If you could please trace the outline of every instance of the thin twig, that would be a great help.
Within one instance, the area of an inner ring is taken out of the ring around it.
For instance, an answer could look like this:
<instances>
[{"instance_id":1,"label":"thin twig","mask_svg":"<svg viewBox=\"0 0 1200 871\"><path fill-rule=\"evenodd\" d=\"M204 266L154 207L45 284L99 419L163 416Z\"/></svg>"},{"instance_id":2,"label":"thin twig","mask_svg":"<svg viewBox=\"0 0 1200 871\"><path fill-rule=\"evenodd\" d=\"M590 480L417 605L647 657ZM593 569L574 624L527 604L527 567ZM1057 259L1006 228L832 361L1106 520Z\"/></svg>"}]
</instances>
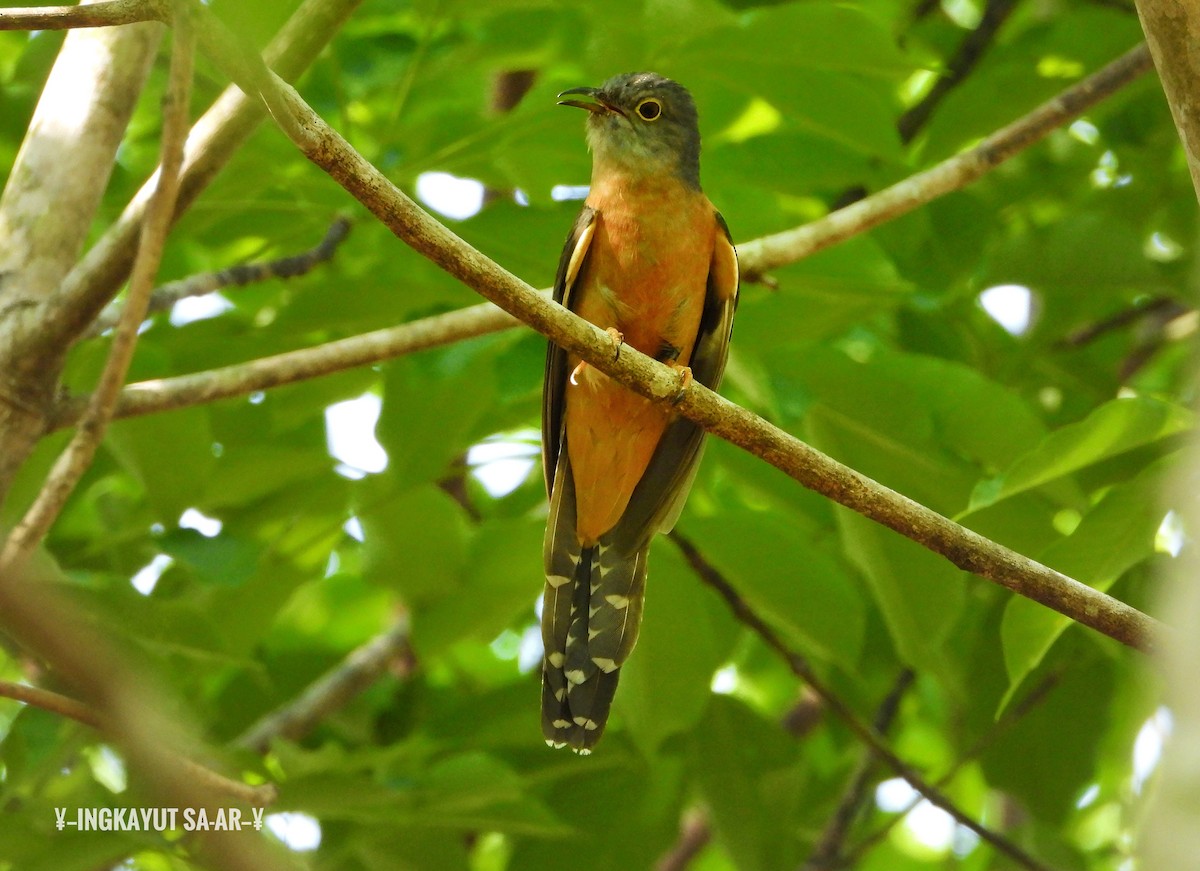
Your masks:
<instances>
[{"instance_id":1,"label":"thin twig","mask_svg":"<svg viewBox=\"0 0 1200 871\"><path fill-rule=\"evenodd\" d=\"M1064 669L1059 668L1046 676L1020 703L1009 708L1002 720L991 728L958 757L949 770L935 781L935 788L942 789L952 782L964 765L975 758L1010 730L1031 711L1043 702L1053 689L1058 686ZM889 820L852 847L842 858L845 867L853 867L866 852L885 838L898 823L920 803L923 797L917 796L904 807L891 816Z\"/></svg>"},{"instance_id":2,"label":"thin twig","mask_svg":"<svg viewBox=\"0 0 1200 871\"><path fill-rule=\"evenodd\" d=\"M809 685L857 738L867 746L877 758L905 780L929 802L947 812L958 822L1029 871L1048 871L1046 867L1008 839L976 821L962 811L944 794L929 783L891 750L885 738L870 724L863 721L852 708L817 675L805 658L788 647L774 630L758 615L718 571L708 563L696 547L676 530L670 536L699 577L721 595L737 619L757 634L781 656L795 676Z\"/></svg>"},{"instance_id":3,"label":"thin twig","mask_svg":"<svg viewBox=\"0 0 1200 871\"><path fill-rule=\"evenodd\" d=\"M0 573L24 560L51 527L73 490L90 465L112 415L133 354L171 222L187 130L195 44L190 15L184 6L176 3L174 20L175 36L165 101L161 149L162 168L156 193L149 204L127 298L100 381L83 420L69 444L56 461L44 485L21 521L13 528L0 554Z\"/></svg>"},{"instance_id":4,"label":"thin twig","mask_svg":"<svg viewBox=\"0 0 1200 871\"><path fill-rule=\"evenodd\" d=\"M348 219L341 217L333 222L322 241L312 249L301 253L263 262L241 264L215 272L195 275L162 285L153 291L146 311L147 315L167 310L182 299L203 295L226 288L243 286L276 278L287 279L307 274L317 266L331 259L339 246L348 236L351 224ZM119 320L121 308L112 306L99 316L86 334L94 336L114 327Z\"/></svg>"},{"instance_id":5,"label":"thin twig","mask_svg":"<svg viewBox=\"0 0 1200 871\"><path fill-rule=\"evenodd\" d=\"M95 729L102 728L99 715L87 705L74 699L46 689L8 681L0 680L0 697L8 698L76 721Z\"/></svg>"},{"instance_id":6,"label":"thin twig","mask_svg":"<svg viewBox=\"0 0 1200 871\"><path fill-rule=\"evenodd\" d=\"M76 721L99 731L105 728L100 714L87 705L77 700L46 689L7 681L0 681L0 697L9 698L23 703ZM273 803L277 797L277 789L271 784L253 786L231 779L211 769L184 757L177 757L176 762L192 776L201 780L215 791L257 807L264 807Z\"/></svg>"},{"instance_id":7,"label":"thin twig","mask_svg":"<svg viewBox=\"0 0 1200 871\"><path fill-rule=\"evenodd\" d=\"M702 808L693 808L684 813L680 822L679 836L674 844L658 861L655 866L655 871L684 871L710 841L712 835L707 814Z\"/></svg>"},{"instance_id":8,"label":"thin twig","mask_svg":"<svg viewBox=\"0 0 1200 871\"><path fill-rule=\"evenodd\" d=\"M804 871L831 871L844 866L842 855L846 838L852 826L862 812L864 804L872 798L869 789L877 760L869 747L853 772L836 810L828 822L810 856L803 866ZM900 702L915 678L914 672L908 667L901 671L889 693L877 709L873 725L878 735L886 735L899 709Z\"/></svg>"},{"instance_id":9,"label":"thin twig","mask_svg":"<svg viewBox=\"0 0 1200 871\"><path fill-rule=\"evenodd\" d=\"M130 417L203 404L337 372L507 329L520 322L488 302L400 325L312 347L189 375L136 383L124 389L117 407L117 417ZM88 400L86 396L62 401L52 414L49 429L55 429L71 425L79 420Z\"/></svg>"},{"instance_id":10,"label":"thin twig","mask_svg":"<svg viewBox=\"0 0 1200 871\"><path fill-rule=\"evenodd\" d=\"M368 687L393 663L399 662L405 670L412 668L412 653L409 644L409 621L406 615L401 617L390 627L354 650L337 666L318 678L293 700L264 716L234 740L234 745L259 753L265 753L273 739L280 738L295 740L306 734L319 722Z\"/></svg>"},{"instance_id":11,"label":"thin twig","mask_svg":"<svg viewBox=\"0 0 1200 871\"><path fill-rule=\"evenodd\" d=\"M945 72L932 86L922 99L903 114L896 125L902 142L909 142L923 128L947 94L965 79L981 60L994 40L998 31L1016 6L1017 0L988 0L985 6L978 25L964 37L955 53L947 63Z\"/></svg>"},{"instance_id":12,"label":"thin twig","mask_svg":"<svg viewBox=\"0 0 1200 871\"><path fill-rule=\"evenodd\" d=\"M475 291L636 393L673 409L708 431L769 462L805 486L937 552L962 569L980 575L1134 648L1150 651L1162 625L1136 609L984 537L841 464L766 421L695 382L680 395L678 375L673 370L629 346L614 360L610 338L601 329L550 301L451 232L412 201L309 107L289 85L274 79L274 113L289 112L283 128L302 152L377 216L400 239ZM1127 81L1146 55L1143 45L1093 77L1089 86L1076 85L1072 99L1059 98L1033 114L1038 120L1051 115L1060 122L1118 81ZM241 78L244 65L225 63L225 55L236 51L216 24L202 29L207 43L222 43L213 56L228 74ZM993 164L1046 131L1034 123L1012 141L1005 140L1002 153L976 160ZM794 246L769 236L758 250L759 264ZM988 140L988 154L1000 147L994 139ZM837 214L856 210L861 202Z\"/></svg>"},{"instance_id":13,"label":"thin twig","mask_svg":"<svg viewBox=\"0 0 1200 871\"><path fill-rule=\"evenodd\" d=\"M976 146L811 224L762 238L738 247L739 257L743 262L743 281L817 252L907 213L947 193L963 188L1148 71L1153 67L1146 43L1141 44L1011 124L993 133Z\"/></svg>"},{"instance_id":14,"label":"thin twig","mask_svg":"<svg viewBox=\"0 0 1200 871\"><path fill-rule=\"evenodd\" d=\"M1020 120L987 138L981 145L843 209L784 233L739 244L739 260L744 276L755 275L804 258L964 186L1002 161L994 155L1009 157L1145 72L1147 59L1143 45ZM372 364L430 347L430 337L439 336L435 344L449 343L517 326L521 321L492 305L483 305L287 354L252 362L194 374L129 386L116 413L122 417L175 409L330 374L348 367ZM70 399L57 411L50 426L56 428L72 424L81 415L81 400ZM782 237L793 239L789 244L775 244ZM209 389L204 379L215 382Z\"/></svg>"},{"instance_id":15,"label":"thin twig","mask_svg":"<svg viewBox=\"0 0 1200 871\"><path fill-rule=\"evenodd\" d=\"M170 21L170 16L165 3L160 0L109 0L89 5L73 6L56 6L13 8L0 11L0 31L21 30L54 30L124 25L146 21Z\"/></svg>"}]
</instances>

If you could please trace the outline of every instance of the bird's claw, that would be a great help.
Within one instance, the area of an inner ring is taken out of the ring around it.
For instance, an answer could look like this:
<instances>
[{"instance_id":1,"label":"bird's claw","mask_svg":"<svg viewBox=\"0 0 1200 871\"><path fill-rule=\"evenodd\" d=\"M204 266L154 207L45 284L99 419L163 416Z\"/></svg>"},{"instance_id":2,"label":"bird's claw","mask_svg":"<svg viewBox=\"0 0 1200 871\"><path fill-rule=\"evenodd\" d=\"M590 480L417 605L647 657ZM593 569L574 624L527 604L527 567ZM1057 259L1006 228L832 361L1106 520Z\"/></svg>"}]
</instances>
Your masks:
<instances>
[{"instance_id":1,"label":"bird's claw","mask_svg":"<svg viewBox=\"0 0 1200 871\"><path fill-rule=\"evenodd\" d=\"M671 404L674 405L682 401L694 379L691 368L673 361L667 364L671 369L677 373L679 380L678 390L671 400Z\"/></svg>"},{"instance_id":2,"label":"bird's claw","mask_svg":"<svg viewBox=\"0 0 1200 871\"><path fill-rule=\"evenodd\" d=\"M620 351L623 344L623 334L614 327L610 327L605 330L614 345L614 352L613 361L619 360L620 355ZM569 377L569 381L571 385L578 386L580 377L588 367L587 361L581 360L572 371Z\"/></svg>"},{"instance_id":3,"label":"bird's claw","mask_svg":"<svg viewBox=\"0 0 1200 871\"><path fill-rule=\"evenodd\" d=\"M624 340L623 333L618 330L614 327L610 327L605 330L614 346L614 361L619 359L622 345Z\"/></svg>"}]
</instances>

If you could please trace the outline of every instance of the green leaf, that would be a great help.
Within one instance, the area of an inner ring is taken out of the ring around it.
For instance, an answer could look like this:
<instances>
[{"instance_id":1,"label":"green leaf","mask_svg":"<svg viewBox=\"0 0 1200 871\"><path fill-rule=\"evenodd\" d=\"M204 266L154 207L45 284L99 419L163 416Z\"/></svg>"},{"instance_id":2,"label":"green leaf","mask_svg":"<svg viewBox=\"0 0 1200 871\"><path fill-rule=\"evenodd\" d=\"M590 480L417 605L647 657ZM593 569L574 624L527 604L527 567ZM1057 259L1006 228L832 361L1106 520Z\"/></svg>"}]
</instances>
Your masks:
<instances>
[{"instance_id":1,"label":"green leaf","mask_svg":"<svg viewBox=\"0 0 1200 871\"><path fill-rule=\"evenodd\" d=\"M1017 494L1048 483L1135 448L1161 441L1191 428L1194 424L1194 415L1187 409L1170 402L1142 396L1113 400L1100 407L1082 421L1062 427L1049 435L1035 448L1019 458L1003 474L979 483L972 494L968 511L975 511Z\"/></svg>"},{"instance_id":2,"label":"green leaf","mask_svg":"<svg viewBox=\"0 0 1200 871\"><path fill-rule=\"evenodd\" d=\"M444 593L421 609L414 624L413 642L422 655L434 655L458 640L465 637L490 642L522 612L532 613L533 604L543 585L540 557L544 525L540 518L524 518L493 521L478 529L472 537L458 583L444 583Z\"/></svg>"},{"instance_id":3,"label":"green leaf","mask_svg":"<svg viewBox=\"0 0 1200 871\"><path fill-rule=\"evenodd\" d=\"M788 641L799 645L806 653L852 668L861 650L865 623L864 606L857 587L843 564L787 517L771 513L727 507L713 517L686 516L680 529L695 545L704 557L726 578L757 613L782 632Z\"/></svg>"},{"instance_id":4,"label":"green leaf","mask_svg":"<svg viewBox=\"0 0 1200 871\"><path fill-rule=\"evenodd\" d=\"M651 547L645 614L635 651L621 670L620 688L614 704L641 750L650 755L671 735L692 731L710 699L712 674L727 659L737 631L725 607L707 588L699 587L697 578L676 549L662 540Z\"/></svg>"},{"instance_id":5,"label":"green leaf","mask_svg":"<svg viewBox=\"0 0 1200 871\"><path fill-rule=\"evenodd\" d=\"M116 421L106 436L106 444L123 466L143 483L161 522L173 523L186 508L200 501L210 472L215 464L212 435L207 411L201 408L190 408L157 415Z\"/></svg>"},{"instance_id":6,"label":"green leaf","mask_svg":"<svg viewBox=\"0 0 1200 871\"><path fill-rule=\"evenodd\" d=\"M791 815L795 812L802 778L790 764L795 758L796 746L785 732L730 696L713 695L703 724L693 733L691 765L705 801L711 810L713 827L739 871L764 871L795 866L797 858L793 840L781 836ZM786 777L774 777L778 773L785 773Z\"/></svg>"},{"instance_id":7,"label":"green leaf","mask_svg":"<svg viewBox=\"0 0 1200 871\"><path fill-rule=\"evenodd\" d=\"M460 588L462 570L467 563L469 530L461 508L444 492L430 484L398 493L388 493L389 483L369 478L361 482L358 516L364 529L364 575L373 582L398 590L410 607L419 608L453 593Z\"/></svg>"},{"instance_id":8,"label":"green leaf","mask_svg":"<svg viewBox=\"0 0 1200 871\"><path fill-rule=\"evenodd\" d=\"M449 465L470 447L472 437L494 397L496 386L491 349L474 344L453 346L430 359L411 357L395 361L387 368L384 385L384 400L377 431L379 441L388 453L389 476L396 486L436 480L444 476Z\"/></svg>"},{"instance_id":9,"label":"green leaf","mask_svg":"<svg viewBox=\"0 0 1200 871\"><path fill-rule=\"evenodd\" d=\"M1155 551L1155 539L1165 513L1160 500L1163 481L1180 462L1180 455L1170 455L1149 467L1131 481L1112 487L1082 519L1073 533L1052 545L1038 557L1041 562L1102 592L1106 591L1129 569L1150 557ZM999 707L1003 710L1026 678L1040 663L1062 633L1073 624L1073 620L1024 597L1012 597L1005 610L1001 632L1010 686Z\"/></svg>"}]
</instances>

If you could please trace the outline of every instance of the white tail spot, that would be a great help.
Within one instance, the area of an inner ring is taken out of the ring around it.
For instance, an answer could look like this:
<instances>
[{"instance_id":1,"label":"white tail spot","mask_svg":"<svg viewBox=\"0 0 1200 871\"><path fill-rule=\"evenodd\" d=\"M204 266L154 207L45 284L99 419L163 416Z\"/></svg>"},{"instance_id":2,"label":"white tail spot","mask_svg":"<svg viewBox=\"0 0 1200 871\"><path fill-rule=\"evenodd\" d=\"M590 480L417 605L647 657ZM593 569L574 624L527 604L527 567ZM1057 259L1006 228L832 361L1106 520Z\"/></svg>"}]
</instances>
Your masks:
<instances>
[{"instance_id":1,"label":"white tail spot","mask_svg":"<svg viewBox=\"0 0 1200 871\"><path fill-rule=\"evenodd\" d=\"M630 603L630 599L626 596L614 594L605 597L605 601L618 610L627 608Z\"/></svg>"},{"instance_id":2,"label":"white tail spot","mask_svg":"<svg viewBox=\"0 0 1200 871\"><path fill-rule=\"evenodd\" d=\"M597 657L593 657L592 662L605 673L610 673L616 670L620 666L611 658Z\"/></svg>"}]
</instances>

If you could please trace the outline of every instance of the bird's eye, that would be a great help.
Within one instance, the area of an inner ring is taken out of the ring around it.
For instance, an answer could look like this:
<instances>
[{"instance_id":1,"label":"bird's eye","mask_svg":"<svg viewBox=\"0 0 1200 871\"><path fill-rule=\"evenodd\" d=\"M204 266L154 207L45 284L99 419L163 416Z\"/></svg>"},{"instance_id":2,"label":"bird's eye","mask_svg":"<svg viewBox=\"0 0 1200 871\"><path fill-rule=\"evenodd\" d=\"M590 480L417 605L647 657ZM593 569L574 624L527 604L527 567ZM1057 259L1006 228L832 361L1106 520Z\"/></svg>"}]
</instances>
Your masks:
<instances>
[{"instance_id":1,"label":"bird's eye","mask_svg":"<svg viewBox=\"0 0 1200 871\"><path fill-rule=\"evenodd\" d=\"M662 105L657 99L651 98L647 98L637 105L636 110L640 117L648 121L653 121L660 117L662 110Z\"/></svg>"}]
</instances>

